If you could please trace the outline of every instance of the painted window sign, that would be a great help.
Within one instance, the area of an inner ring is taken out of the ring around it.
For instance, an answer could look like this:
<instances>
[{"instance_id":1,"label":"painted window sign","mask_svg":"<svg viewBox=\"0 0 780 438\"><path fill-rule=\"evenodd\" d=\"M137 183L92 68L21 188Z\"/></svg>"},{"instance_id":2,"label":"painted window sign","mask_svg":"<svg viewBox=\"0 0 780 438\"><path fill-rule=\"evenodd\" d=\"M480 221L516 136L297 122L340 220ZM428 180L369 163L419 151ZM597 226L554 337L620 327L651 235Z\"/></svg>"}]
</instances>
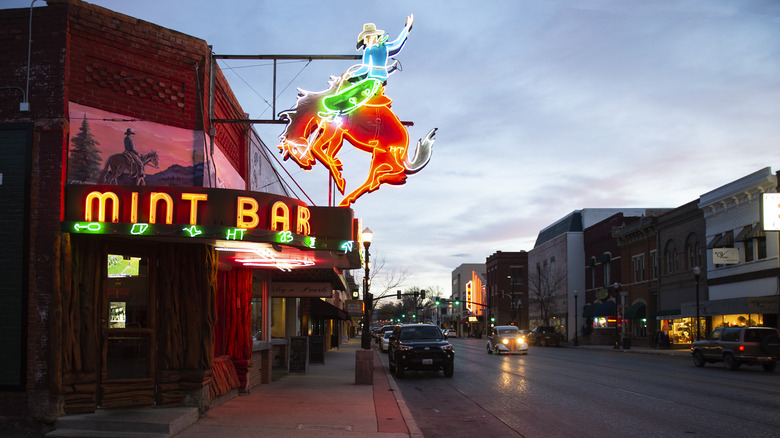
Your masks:
<instances>
[{"instance_id":1,"label":"painted window sign","mask_svg":"<svg viewBox=\"0 0 780 438\"><path fill-rule=\"evenodd\" d=\"M221 189L158 187L136 187L69 185L63 231L76 233L109 234L136 236L181 237L277 243L315 249L342 251L345 244L352 241L352 214L343 215L343 209L322 207L309 207L298 200L269 194Z\"/></svg>"},{"instance_id":2,"label":"painted window sign","mask_svg":"<svg viewBox=\"0 0 780 438\"><path fill-rule=\"evenodd\" d=\"M281 113L280 118L287 121L286 129L281 136L280 148L285 160L291 158L303 168L309 170L318 161L327 167L340 192L345 194L346 182L342 174L343 163L337 156L345 140L358 149L373 154L366 181L344 197L339 206L347 207L354 203L361 195L375 191L383 184L401 185L405 183L407 175L414 174L426 166L431 157L436 129L430 130L424 139L418 140L413 156L408 156L409 140L407 131L390 107L391 101L384 93L388 76L399 69L398 61L393 58L403 47L412 28L413 16L409 15L403 29L395 40L388 42L389 36L372 23L365 24L357 39L357 50L363 50L362 63L352 67L339 77L332 77L327 90L316 92L299 90L299 97L294 108Z\"/></svg>"}]
</instances>

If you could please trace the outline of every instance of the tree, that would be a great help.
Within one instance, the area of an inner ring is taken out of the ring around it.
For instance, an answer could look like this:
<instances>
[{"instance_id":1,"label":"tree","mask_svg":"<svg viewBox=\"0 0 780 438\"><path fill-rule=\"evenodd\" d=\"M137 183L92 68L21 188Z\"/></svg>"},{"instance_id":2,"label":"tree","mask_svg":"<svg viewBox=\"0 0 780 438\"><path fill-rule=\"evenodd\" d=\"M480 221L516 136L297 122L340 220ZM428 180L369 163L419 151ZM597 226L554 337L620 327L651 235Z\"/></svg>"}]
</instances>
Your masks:
<instances>
[{"instance_id":1,"label":"tree","mask_svg":"<svg viewBox=\"0 0 780 438\"><path fill-rule=\"evenodd\" d=\"M397 268L388 266L384 257L379 254L375 255L372 254L369 273L370 292L373 294L373 308L368 310L372 312L377 306L377 301L390 297L394 298L396 290L409 280L410 274L405 270L398 270ZM355 276L355 281L359 284L364 284L363 279L365 274L365 270L360 270L358 275Z\"/></svg>"},{"instance_id":2,"label":"tree","mask_svg":"<svg viewBox=\"0 0 780 438\"><path fill-rule=\"evenodd\" d=\"M99 142L96 141L90 129L89 124L85 114L77 135L71 139L72 146L68 162L68 173L71 181L85 183L90 182L97 183L100 173L102 160L100 156Z\"/></svg>"},{"instance_id":3,"label":"tree","mask_svg":"<svg viewBox=\"0 0 780 438\"><path fill-rule=\"evenodd\" d=\"M559 297L563 295L561 292L566 284L566 277L563 273L546 266L529 273L528 277L529 287L529 300L539 305L540 316L544 325L549 325L549 316L554 304Z\"/></svg>"}]
</instances>

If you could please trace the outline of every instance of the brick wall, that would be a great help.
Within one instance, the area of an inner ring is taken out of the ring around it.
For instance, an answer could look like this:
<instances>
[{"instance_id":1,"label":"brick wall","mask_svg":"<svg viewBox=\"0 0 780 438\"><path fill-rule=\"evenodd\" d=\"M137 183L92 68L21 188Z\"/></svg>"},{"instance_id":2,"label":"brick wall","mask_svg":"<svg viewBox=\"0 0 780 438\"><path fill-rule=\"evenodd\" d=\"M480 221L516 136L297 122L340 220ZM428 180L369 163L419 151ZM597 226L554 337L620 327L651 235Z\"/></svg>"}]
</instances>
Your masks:
<instances>
[{"instance_id":1,"label":"brick wall","mask_svg":"<svg viewBox=\"0 0 780 438\"><path fill-rule=\"evenodd\" d=\"M0 123L33 123L29 194L30 211L28 272L26 392L0 392L0 399L10 403L0 403L0 416L19 414L27 403L27 416L50 422L58 415L57 401L48 398L53 382L49 371L61 358L51 357L50 334L59 329L55 315L50 315L52 298L57 292L53 283L56 241L61 216L69 133L68 102L74 102L136 118L188 129L209 131L203 116L208 117L209 47L203 40L76 0L47 0L47 6L33 8L31 56L28 70L27 54L29 37L30 8L0 10L0 51L4 56L0 69ZM242 176L246 177L246 127L239 125L216 126L217 137L226 155ZM215 76L217 84L215 118L236 118L244 114L222 74L218 69ZM29 72L29 111L23 112L19 109Z\"/></svg>"}]
</instances>

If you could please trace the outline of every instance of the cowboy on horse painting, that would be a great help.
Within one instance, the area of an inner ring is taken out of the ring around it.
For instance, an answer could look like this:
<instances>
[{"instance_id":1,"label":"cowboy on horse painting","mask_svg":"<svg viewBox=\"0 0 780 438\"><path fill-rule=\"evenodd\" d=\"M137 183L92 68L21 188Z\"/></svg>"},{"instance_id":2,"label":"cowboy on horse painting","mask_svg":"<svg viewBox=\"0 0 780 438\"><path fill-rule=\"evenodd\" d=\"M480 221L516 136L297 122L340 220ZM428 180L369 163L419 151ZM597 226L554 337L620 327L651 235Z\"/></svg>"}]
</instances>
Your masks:
<instances>
[{"instance_id":1,"label":"cowboy on horse painting","mask_svg":"<svg viewBox=\"0 0 780 438\"><path fill-rule=\"evenodd\" d=\"M280 137L283 143L279 146L285 159L292 158L303 168L308 170L318 161L327 166L340 192L344 194L346 182L341 174L342 162L336 157L345 140L357 148L373 154L368 179L343 199L338 206L349 206L362 194L375 191L383 184L401 185L405 183L406 175L416 173L430 161L436 128L432 129L423 140L418 140L414 156L410 158L407 154L409 143L408 133L398 118L390 108L391 100L383 94L388 75L399 69L398 61L391 57L401 50L412 28L413 15L409 15L403 30L395 40L388 42L389 36L382 30L377 30L374 23L365 23L357 39L357 49L363 49L362 63L352 67L340 77L331 77L328 89L320 92L311 92L299 89L299 95L295 108L280 113L280 118L289 122L284 132Z\"/></svg>"},{"instance_id":2,"label":"cowboy on horse painting","mask_svg":"<svg viewBox=\"0 0 780 438\"><path fill-rule=\"evenodd\" d=\"M153 151L143 154L139 154L135 149L134 141L132 137L135 133L129 128L125 131L124 146L124 152L110 156L107 161L98 179L98 184L108 184L115 185L123 175L131 178L134 184L138 186L147 184L145 182L146 175L144 169L148 165L157 168L159 167L159 158L157 152Z\"/></svg>"}]
</instances>

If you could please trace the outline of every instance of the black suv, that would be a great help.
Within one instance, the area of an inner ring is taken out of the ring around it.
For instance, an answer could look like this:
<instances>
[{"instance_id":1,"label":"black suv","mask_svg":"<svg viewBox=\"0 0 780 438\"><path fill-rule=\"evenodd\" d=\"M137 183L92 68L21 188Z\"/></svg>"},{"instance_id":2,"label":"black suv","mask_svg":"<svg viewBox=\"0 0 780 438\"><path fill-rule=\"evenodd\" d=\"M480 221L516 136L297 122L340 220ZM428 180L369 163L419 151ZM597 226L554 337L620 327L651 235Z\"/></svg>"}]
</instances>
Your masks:
<instances>
[{"instance_id":1,"label":"black suv","mask_svg":"<svg viewBox=\"0 0 780 438\"><path fill-rule=\"evenodd\" d=\"M691 348L694 364L698 367L702 367L708 362L716 362L723 361L728 370L737 370L741 364L752 365L761 365L765 370L770 372L774 370L777 362L780 358L780 333L777 329L769 327L721 327L716 329L704 340L692 342Z\"/></svg>"},{"instance_id":2,"label":"black suv","mask_svg":"<svg viewBox=\"0 0 780 438\"><path fill-rule=\"evenodd\" d=\"M430 370L434 371L443 370L445 377L452 377L454 370L454 351L452 345L447 341L439 328L431 324L410 324L396 326L391 334L388 352L389 364L389 370L399 378L403 378L406 370Z\"/></svg>"},{"instance_id":3,"label":"black suv","mask_svg":"<svg viewBox=\"0 0 780 438\"><path fill-rule=\"evenodd\" d=\"M557 347L561 345L564 340L563 335L557 332L556 331L555 327L549 326L535 326L527 336L527 341L529 345L544 346L552 345Z\"/></svg>"}]
</instances>

